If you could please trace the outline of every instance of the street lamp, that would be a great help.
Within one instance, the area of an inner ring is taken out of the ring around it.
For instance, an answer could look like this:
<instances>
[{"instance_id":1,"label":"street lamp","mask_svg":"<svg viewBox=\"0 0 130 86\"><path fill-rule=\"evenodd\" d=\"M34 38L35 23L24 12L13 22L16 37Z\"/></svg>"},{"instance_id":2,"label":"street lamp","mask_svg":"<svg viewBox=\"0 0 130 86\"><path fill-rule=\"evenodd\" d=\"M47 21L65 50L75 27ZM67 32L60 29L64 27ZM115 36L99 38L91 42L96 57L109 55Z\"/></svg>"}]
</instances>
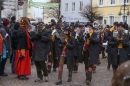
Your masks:
<instances>
[{"instance_id":1,"label":"street lamp","mask_svg":"<svg viewBox=\"0 0 130 86\"><path fill-rule=\"evenodd\" d=\"M127 0L124 0L124 6L123 4L120 8L120 12L118 14L119 16L124 15L123 17L123 21L125 21L125 14L129 16L130 15L129 8L125 3L127 3L125 1ZM123 13L123 15L121 11L125 12ZM127 14L126 12L127 10ZM126 21L127 21L127 20L126 19Z\"/></svg>"}]
</instances>

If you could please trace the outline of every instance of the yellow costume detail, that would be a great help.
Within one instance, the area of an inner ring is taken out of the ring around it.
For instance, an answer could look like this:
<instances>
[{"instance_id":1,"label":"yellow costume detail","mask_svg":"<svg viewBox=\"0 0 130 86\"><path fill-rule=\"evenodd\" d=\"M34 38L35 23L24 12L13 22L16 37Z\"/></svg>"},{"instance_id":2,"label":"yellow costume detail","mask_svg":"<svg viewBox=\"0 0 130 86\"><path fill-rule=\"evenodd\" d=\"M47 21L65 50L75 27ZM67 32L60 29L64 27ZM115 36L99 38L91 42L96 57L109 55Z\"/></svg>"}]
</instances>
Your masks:
<instances>
[{"instance_id":1,"label":"yellow costume detail","mask_svg":"<svg viewBox=\"0 0 130 86\"><path fill-rule=\"evenodd\" d=\"M115 30L114 27L114 26L111 28L110 29L111 32Z\"/></svg>"},{"instance_id":2,"label":"yellow costume detail","mask_svg":"<svg viewBox=\"0 0 130 86\"><path fill-rule=\"evenodd\" d=\"M89 44L90 42L90 41L87 37L86 44ZM90 30L89 35L91 36L93 32L93 30Z\"/></svg>"},{"instance_id":3,"label":"yellow costume detail","mask_svg":"<svg viewBox=\"0 0 130 86\"><path fill-rule=\"evenodd\" d=\"M121 43L119 43L118 46L118 48L123 48L123 44ZM117 38L118 42L120 40L124 40L121 38Z\"/></svg>"},{"instance_id":4,"label":"yellow costume detail","mask_svg":"<svg viewBox=\"0 0 130 86\"><path fill-rule=\"evenodd\" d=\"M21 49L21 53L24 54L25 54L25 49Z\"/></svg>"},{"instance_id":5,"label":"yellow costume detail","mask_svg":"<svg viewBox=\"0 0 130 86\"><path fill-rule=\"evenodd\" d=\"M66 45L64 45L63 50L65 50L67 48ZM66 37L65 40L67 43L69 38L67 37Z\"/></svg>"}]
</instances>

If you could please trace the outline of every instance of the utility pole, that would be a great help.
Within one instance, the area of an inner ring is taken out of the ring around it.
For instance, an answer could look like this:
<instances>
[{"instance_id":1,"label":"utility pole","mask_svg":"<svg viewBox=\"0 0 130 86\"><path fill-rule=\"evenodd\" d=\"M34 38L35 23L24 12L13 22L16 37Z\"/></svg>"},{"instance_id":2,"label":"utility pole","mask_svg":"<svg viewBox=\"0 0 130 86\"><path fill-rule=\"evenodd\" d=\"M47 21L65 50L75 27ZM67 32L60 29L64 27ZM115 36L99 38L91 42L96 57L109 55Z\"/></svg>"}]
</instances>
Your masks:
<instances>
[{"instance_id":1,"label":"utility pole","mask_svg":"<svg viewBox=\"0 0 130 86\"><path fill-rule=\"evenodd\" d=\"M28 0L24 0L23 11L23 16L26 17L27 17L28 7Z\"/></svg>"}]
</instances>

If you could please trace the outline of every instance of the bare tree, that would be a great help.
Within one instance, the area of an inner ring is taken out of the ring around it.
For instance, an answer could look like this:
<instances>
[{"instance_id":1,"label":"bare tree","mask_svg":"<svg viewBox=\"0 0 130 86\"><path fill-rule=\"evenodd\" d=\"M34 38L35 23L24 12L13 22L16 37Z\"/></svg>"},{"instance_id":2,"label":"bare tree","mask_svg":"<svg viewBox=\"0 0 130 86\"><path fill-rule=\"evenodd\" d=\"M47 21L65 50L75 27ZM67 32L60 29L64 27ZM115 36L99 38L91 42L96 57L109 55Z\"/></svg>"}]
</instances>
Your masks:
<instances>
[{"instance_id":1,"label":"bare tree","mask_svg":"<svg viewBox=\"0 0 130 86\"><path fill-rule=\"evenodd\" d=\"M7 18L11 19L12 16L15 16L15 13L10 10L6 10L8 11L3 11L4 16Z\"/></svg>"},{"instance_id":2,"label":"bare tree","mask_svg":"<svg viewBox=\"0 0 130 86\"><path fill-rule=\"evenodd\" d=\"M48 16L48 17L52 18L56 18L54 19L58 20L60 15L59 14L59 9L57 8L52 8L50 9L46 9L45 12Z\"/></svg>"},{"instance_id":3,"label":"bare tree","mask_svg":"<svg viewBox=\"0 0 130 86\"><path fill-rule=\"evenodd\" d=\"M86 5L82 11L80 12L81 16L87 19L91 22L92 22L92 23L100 17L100 13L101 15L102 13L98 8L97 6L93 7L90 5Z\"/></svg>"}]
</instances>

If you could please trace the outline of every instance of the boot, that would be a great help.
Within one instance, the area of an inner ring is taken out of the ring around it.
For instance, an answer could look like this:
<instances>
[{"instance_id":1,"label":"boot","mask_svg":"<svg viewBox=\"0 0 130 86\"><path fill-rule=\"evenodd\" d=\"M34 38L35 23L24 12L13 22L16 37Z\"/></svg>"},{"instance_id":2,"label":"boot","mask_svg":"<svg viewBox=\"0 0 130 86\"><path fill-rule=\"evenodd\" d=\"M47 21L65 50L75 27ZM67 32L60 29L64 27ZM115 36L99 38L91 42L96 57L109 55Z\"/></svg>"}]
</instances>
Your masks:
<instances>
[{"instance_id":1,"label":"boot","mask_svg":"<svg viewBox=\"0 0 130 86\"><path fill-rule=\"evenodd\" d=\"M69 73L67 82L71 82L72 80L72 73Z\"/></svg>"},{"instance_id":2,"label":"boot","mask_svg":"<svg viewBox=\"0 0 130 86\"><path fill-rule=\"evenodd\" d=\"M87 70L86 73L86 84L89 85L90 85L90 84L92 77L92 71Z\"/></svg>"},{"instance_id":3,"label":"boot","mask_svg":"<svg viewBox=\"0 0 130 86\"><path fill-rule=\"evenodd\" d=\"M62 79L58 79L58 81L54 84L58 85L62 84Z\"/></svg>"},{"instance_id":4,"label":"boot","mask_svg":"<svg viewBox=\"0 0 130 86\"><path fill-rule=\"evenodd\" d=\"M48 82L49 80L48 76L45 76L45 82Z\"/></svg>"},{"instance_id":5,"label":"boot","mask_svg":"<svg viewBox=\"0 0 130 86\"><path fill-rule=\"evenodd\" d=\"M72 80L72 76L69 76L67 82L71 82Z\"/></svg>"}]
</instances>

